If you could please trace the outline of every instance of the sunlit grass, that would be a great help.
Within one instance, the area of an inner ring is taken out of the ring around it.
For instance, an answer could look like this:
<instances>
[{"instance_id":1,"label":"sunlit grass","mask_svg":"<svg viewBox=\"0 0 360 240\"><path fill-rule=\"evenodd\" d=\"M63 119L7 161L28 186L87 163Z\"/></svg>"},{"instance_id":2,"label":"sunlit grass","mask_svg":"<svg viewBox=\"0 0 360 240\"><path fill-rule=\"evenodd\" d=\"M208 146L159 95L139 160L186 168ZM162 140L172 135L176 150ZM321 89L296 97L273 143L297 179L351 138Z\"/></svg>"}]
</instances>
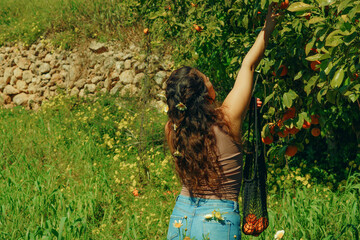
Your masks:
<instances>
[{"instance_id":1,"label":"sunlit grass","mask_svg":"<svg viewBox=\"0 0 360 240\"><path fill-rule=\"evenodd\" d=\"M44 104L38 112L27 111L19 107L12 109L0 109L0 189L0 239L53 239L54 237L66 239L165 239L169 219L180 185L174 173L172 159L164 145L163 127L167 116L148 105L144 107L138 103L138 99L123 99L111 96L99 96L93 100L72 98L59 95ZM270 227L257 239L272 239L277 230L285 229L285 239L356 239L353 233L360 230L359 196L360 192L359 175L352 176L343 185L341 191L331 191L328 187L313 183L309 186L302 183L308 179L300 170L294 177L298 176L298 185L283 187L282 182L271 181L269 203ZM142 118L144 131L139 130ZM135 188L140 195L134 197ZM253 239L244 235L243 239Z\"/></svg>"}]
</instances>

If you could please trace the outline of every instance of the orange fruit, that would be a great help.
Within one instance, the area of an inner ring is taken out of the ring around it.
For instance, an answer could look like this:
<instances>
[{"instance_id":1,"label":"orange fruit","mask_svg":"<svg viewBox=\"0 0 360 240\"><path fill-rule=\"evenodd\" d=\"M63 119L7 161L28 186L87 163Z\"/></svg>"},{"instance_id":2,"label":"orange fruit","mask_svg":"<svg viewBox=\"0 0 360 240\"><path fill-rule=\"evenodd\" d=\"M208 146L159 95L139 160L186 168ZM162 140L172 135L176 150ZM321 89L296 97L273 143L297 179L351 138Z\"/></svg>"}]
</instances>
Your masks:
<instances>
[{"instance_id":1,"label":"orange fruit","mask_svg":"<svg viewBox=\"0 0 360 240\"><path fill-rule=\"evenodd\" d=\"M279 137L280 137L284 138L288 136L288 132L286 129L283 131L281 131L277 133Z\"/></svg>"},{"instance_id":2,"label":"orange fruit","mask_svg":"<svg viewBox=\"0 0 360 240\"><path fill-rule=\"evenodd\" d=\"M289 5L289 0L285 0L285 1L281 3L280 8L281 9L286 9Z\"/></svg>"},{"instance_id":3,"label":"orange fruit","mask_svg":"<svg viewBox=\"0 0 360 240\"><path fill-rule=\"evenodd\" d=\"M201 32L202 30L202 28L196 24L193 25L195 29L197 32Z\"/></svg>"},{"instance_id":4,"label":"orange fruit","mask_svg":"<svg viewBox=\"0 0 360 240\"><path fill-rule=\"evenodd\" d=\"M297 152L298 148L296 146L290 145L286 148L285 156L286 155L291 157L294 156Z\"/></svg>"},{"instance_id":5,"label":"orange fruit","mask_svg":"<svg viewBox=\"0 0 360 240\"><path fill-rule=\"evenodd\" d=\"M257 14L261 14L261 11L258 11Z\"/></svg>"},{"instance_id":6,"label":"orange fruit","mask_svg":"<svg viewBox=\"0 0 360 240\"><path fill-rule=\"evenodd\" d=\"M319 71L320 69L318 68L320 67L316 65L319 65L321 62L317 60L318 61L312 61L310 65L311 69L315 71Z\"/></svg>"},{"instance_id":7,"label":"orange fruit","mask_svg":"<svg viewBox=\"0 0 360 240\"><path fill-rule=\"evenodd\" d=\"M314 125L319 124L319 115L317 114L315 115L311 115L311 124L316 124Z\"/></svg>"},{"instance_id":8,"label":"orange fruit","mask_svg":"<svg viewBox=\"0 0 360 240\"><path fill-rule=\"evenodd\" d=\"M319 128L316 127L311 130L311 134L315 137L318 137L319 136L321 132Z\"/></svg>"},{"instance_id":9,"label":"orange fruit","mask_svg":"<svg viewBox=\"0 0 360 240\"><path fill-rule=\"evenodd\" d=\"M292 107L288 109L285 113L282 119L282 121L286 121L286 120L294 118L296 114L296 108L294 107Z\"/></svg>"},{"instance_id":10,"label":"orange fruit","mask_svg":"<svg viewBox=\"0 0 360 240\"><path fill-rule=\"evenodd\" d=\"M274 135L275 133L275 124L273 123L269 123L269 126L271 135Z\"/></svg>"},{"instance_id":11,"label":"orange fruit","mask_svg":"<svg viewBox=\"0 0 360 240\"><path fill-rule=\"evenodd\" d=\"M244 233L244 234L248 235L252 235L254 233L255 229L255 225L250 223L246 223L243 225L243 229L242 229Z\"/></svg>"},{"instance_id":12,"label":"orange fruit","mask_svg":"<svg viewBox=\"0 0 360 240\"><path fill-rule=\"evenodd\" d=\"M195 4L191 2L191 6L193 7L197 7L197 4Z\"/></svg>"},{"instance_id":13,"label":"orange fruit","mask_svg":"<svg viewBox=\"0 0 360 240\"><path fill-rule=\"evenodd\" d=\"M257 219L255 214L248 214L245 219L247 223L254 224L257 222Z\"/></svg>"},{"instance_id":14,"label":"orange fruit","mask_svg":"<svg viewBox=\"0 0 360 240\"><path fill-rule=\"evenodd\" d=\"M295 127L288 129L288 131L289 133L294 135L298 133L300 130Z\"/></svg>"},{"instance_id":15,"label":"orange fruit","mask_svg":"<svg viewBox=\"0 0 360 240\"><path fill-rule=\"evenodd\" d=\"M139 193L137 189L135 188L132 193L134 194L132 195L136 196L134 197L139 196Z\"/></svg>"},{"instance_id":16,"label":"orange fruit","mask_svg":"<svg viewBox=\"0 0 360 240\"><path fill-rule=\"evenodd\" d=\"M268 145L272 143L273 141L273 137L272 136L268 136L264 138L262 138L262 141L263 143Z\"/></svg>"},{"instance_id":17,"label":"orange fruit","mask_svg":"<svg viewBox=\"0 0 360 240\"><path fill-rule=\"evenodd\" d=\"M262 217L256 222L255 227L255 234L260 234L262 232L268 227L269 223L267 219L267 218Z\"/></svg>"},{"instance_id":18,"label":"orange fruit","mask_svg":"<svg viewBox=\"0 0 360 240\"><path fill-rule=\"evenodd\" d=\"M311 51L315 53L319 53L318 52L316 48L311 48Z\"/></svg>"},{"instance_id":19,"label":"orange fruit","mask_svg":"<svg viewBox=\"0 0 360 240\"><path fill-rule=\"evenodd\" d=\"M279 69L282 68L282 70L280 74L281 77L285 76L287 74L288 70L288 69L285 65L281 65L279 68ZM276 76L276 73L274 72L271 73L273 74L271 75Z\"/></svg>"},{"instance_id":20,"label":"orange fruit","mask_svg":"<svg viewBox=\"0 0 360 240\"><path fill-rule=\"evenodd\" d=\"M149 32L149 29L147 28L146 27L143 31L146 36Z\"/></svg>"},{"instance_id":21,"label":"orange fruit","mask_svg":"<svg viewBox=\"0 0 360 240\"><path fill-rule=\"evenodd\" d=\"M358 79L359 75L358 73L354 73L354 78L351 78L351 81L353 81L357 79Z\"/></svg>"},{"instance_id":22,"label":"orange fruit","mask_svg":"<svg viewBox=\"0 0 360 240\"><path fill-rule=\"evenodd\" d=\"M305 120L304 121L303 126L301 126L305 129L306 129L310 128L311 124L312 123L310 123Z\"/></svg>"}]
</instances>

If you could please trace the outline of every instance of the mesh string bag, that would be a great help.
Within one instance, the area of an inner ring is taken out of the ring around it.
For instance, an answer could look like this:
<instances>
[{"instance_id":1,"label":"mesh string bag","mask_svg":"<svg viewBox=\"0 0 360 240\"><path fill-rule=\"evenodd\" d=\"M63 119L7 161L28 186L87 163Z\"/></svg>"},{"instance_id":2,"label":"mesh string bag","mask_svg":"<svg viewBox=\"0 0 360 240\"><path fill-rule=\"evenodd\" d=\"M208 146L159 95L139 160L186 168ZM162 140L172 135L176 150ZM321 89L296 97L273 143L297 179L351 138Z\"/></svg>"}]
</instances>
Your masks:
<instances>
[{"instance_id":1,"label":"mesh string bag","mask_svg":"<svg viewBox=\"0 0 360 240\"><path fill-rule=\"evenodd\" d=\"M245 235L259 236L269 225L267 207L266 181L267 177L265 159L261 149L260 132L259 117L260 113L258 112L256 100L252 98L249 111L249 124L247 140L247 145L250 151L246 154L245 161L243 183L243 217L242 230ZM250 141L250 135L252 135L252 141Z\"/></svg>"}]
</instances>

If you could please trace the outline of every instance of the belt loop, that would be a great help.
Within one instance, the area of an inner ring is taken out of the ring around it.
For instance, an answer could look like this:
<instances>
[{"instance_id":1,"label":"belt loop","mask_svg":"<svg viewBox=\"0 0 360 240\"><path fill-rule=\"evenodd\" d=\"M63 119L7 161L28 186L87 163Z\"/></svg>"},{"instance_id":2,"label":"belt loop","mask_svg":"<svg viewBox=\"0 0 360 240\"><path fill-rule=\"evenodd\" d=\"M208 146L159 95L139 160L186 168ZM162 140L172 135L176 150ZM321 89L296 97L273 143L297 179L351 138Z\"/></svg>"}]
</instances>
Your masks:
<instances>
[{"instance_id":1,"label":"belt loop","mask_svg":"<svg viewBox=\"0 0 360 240\"><path fill-rule=\"evenodd\" d=\"M238 209L238 202L234 201L234 211L237 211Z\"/></svg>"},{"instance_id":2,"label":"belt loop","mask_svg":"<svg viewBox=\"0 0 360 240\"><path fill-rule=\"evenodd\" d=\"M196 201L195 205L198 207L199 205L200 198L197 198Z\"/></svg>"}]
</instances>

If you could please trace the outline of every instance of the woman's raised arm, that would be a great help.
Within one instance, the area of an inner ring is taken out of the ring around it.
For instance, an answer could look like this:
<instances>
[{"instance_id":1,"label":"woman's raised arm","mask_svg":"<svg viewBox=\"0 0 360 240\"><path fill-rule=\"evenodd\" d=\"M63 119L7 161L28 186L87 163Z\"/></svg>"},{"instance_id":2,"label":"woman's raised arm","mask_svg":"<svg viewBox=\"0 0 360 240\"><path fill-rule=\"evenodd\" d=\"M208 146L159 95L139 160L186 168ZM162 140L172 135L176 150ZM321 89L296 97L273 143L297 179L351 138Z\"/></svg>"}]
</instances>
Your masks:
<instances>
[{"instance_id":1,"label":"woman's raised arm","mask_svg":"<svg viewBox=\"0 0 360 240\"><path fill-rule=\"evenodd\" d=\"M273 3L269 5L267 16L265 23L255 42L245 57L242 63L241 67L239 71L233 88L230 92L226 98L223 103L222 108L230 123L231 130L233 134L237 137L240 131L242 119L246 112L251 96L253 85L253 75L256 68L262 58L270 36L275 27L276 23L276 17L280 15L276 13L278 7L276 3Z\"/></svg>"}]
</instances>

